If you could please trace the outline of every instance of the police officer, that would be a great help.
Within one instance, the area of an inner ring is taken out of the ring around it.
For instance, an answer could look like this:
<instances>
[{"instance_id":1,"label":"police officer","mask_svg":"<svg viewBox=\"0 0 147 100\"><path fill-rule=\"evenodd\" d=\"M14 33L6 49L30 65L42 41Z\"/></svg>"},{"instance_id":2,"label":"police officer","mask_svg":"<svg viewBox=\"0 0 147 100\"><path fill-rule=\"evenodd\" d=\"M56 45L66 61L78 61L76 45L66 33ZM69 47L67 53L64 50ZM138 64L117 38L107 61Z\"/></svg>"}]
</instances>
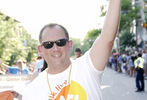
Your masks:
<instances>
[{"instance_id":1,"label":"police officer","mask_svg":"<svg viewBox=\"0 0 147 100\"><path fill-rule=\"evenodd\" d=\"M137 89L136 92L139 92L144 91L144 68L143 70L144 64L144 58L143 60L142 55L143 54L139 53L137 58L134 62L136 71L136 85Z\"/></svg>"}]
</instances>

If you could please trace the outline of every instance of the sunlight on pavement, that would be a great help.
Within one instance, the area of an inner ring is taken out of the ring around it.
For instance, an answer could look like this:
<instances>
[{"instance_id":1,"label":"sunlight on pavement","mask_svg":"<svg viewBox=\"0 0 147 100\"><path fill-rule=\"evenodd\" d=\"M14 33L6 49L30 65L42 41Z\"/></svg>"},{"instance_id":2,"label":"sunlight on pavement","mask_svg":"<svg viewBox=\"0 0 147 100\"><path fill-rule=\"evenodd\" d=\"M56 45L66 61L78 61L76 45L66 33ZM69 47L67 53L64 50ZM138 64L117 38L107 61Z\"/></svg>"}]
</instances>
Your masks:
<instances>
[{"instance_id":1,"label":"sunlight on pavement","mask_svg":"<svg viewBox=\"0 0 147 100\"><path fill-rule=\"evenodd\" d=\"M112 86L108 85L103 85L102 84L101 89L110 88Z\"/></svg>"}]
</instances>

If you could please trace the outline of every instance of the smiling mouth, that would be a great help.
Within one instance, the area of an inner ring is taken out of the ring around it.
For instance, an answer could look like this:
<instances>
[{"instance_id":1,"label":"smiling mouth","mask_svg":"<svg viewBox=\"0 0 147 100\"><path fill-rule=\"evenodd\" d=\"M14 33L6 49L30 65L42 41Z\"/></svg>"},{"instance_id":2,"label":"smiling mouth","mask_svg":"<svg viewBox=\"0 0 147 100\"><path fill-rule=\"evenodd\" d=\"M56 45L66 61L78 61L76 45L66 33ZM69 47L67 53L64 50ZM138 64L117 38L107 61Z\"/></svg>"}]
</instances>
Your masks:
<instances>
[{"instance_id":1,"label":"smiling mouth","mask_svg":"<svg viewBox=\"0 0 147 100\"><path fill-rule=\"evenodd\" d=\"M57 58L61 57L61 54L56 54L52 55L53 57Z\"/></svg>"}]
</instances>

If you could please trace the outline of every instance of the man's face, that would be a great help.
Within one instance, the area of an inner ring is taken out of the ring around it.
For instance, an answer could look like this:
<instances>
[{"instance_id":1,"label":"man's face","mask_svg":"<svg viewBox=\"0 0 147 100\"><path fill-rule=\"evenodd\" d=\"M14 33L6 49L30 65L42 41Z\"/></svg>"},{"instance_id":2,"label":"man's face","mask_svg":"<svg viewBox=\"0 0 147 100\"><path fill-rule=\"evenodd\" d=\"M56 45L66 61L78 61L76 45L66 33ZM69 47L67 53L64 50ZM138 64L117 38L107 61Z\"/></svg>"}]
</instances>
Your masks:
<instances>
[{"instance_id":1,"label":"man's face","mask_svg":"<svg viewBox=\"0 0 147 100\"><path fill-rule=\"evenodd\" d=\"M17 62L17 66L20 67L22 67L22 62Z\"/></svg>"},{"instance_id":2,"label":"man's face","mask_svg":"<svg viewBox=\"0 0 147 100\"><path fill-rule=\"evenodd\" d=\"M43 45L39 45L38 48L40 54L45 60L49 65L65 65L66 62L67 64L67 60L68 62L70 58L70 54L72 49L72 41L70 40L71 41L67 41L65 46L58 46L54 43L53 47L48 49L44 48L44 46ZM47 28L43 31L42 38L42 42L51 41L56 41L62 39L67 39L63 30L64 29L62 29L59 27L55 27L53 28Z\"/></svg>"},{"instance_id":3,"label":"man's face","mask_svg":"<svg viewBox=\"0 0 147 100\"><path fill-rule=\"evenodd\" d=\"M75 57L78 58L81 56L81 52L75 52Z\"/></svg>"}]
</instances>

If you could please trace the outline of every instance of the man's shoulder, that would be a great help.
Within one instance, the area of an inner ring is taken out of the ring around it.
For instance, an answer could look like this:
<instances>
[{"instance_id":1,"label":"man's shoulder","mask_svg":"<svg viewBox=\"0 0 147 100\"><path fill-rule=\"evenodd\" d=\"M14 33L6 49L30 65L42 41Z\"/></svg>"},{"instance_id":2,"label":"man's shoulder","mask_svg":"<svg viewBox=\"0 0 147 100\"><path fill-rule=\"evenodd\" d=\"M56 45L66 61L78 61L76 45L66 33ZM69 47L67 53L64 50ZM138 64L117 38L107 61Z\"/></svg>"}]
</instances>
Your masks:
<instances>
[{"instance_id":1,"label":"man's shoulder","mask_svg":"<svg viewBox=\"0 0 147 100\"><path fill-rule=\"evenodd\" d=\"M44 77L45 77L43 73L37 73L40 75L38 75L32 80L33 81L28 84L27 83L27 87L29 90L39 88L39 87L44 81Z\"/></svg>"},{"instance_id":2,"label":"man's shoulder","mask_svg":"<svg viewBox=\"0 0 147 100\"><path fill-rule=\"evenodd\" d=\"M38 73L38 74L34 80L33 79L32 83L36 83L37 82L41 80L43 81L45 79L46 75L46 70L45 70L42 72ZM40 83L41 82L39 82L39 83Z\"/></svg>"}]
</instances>

